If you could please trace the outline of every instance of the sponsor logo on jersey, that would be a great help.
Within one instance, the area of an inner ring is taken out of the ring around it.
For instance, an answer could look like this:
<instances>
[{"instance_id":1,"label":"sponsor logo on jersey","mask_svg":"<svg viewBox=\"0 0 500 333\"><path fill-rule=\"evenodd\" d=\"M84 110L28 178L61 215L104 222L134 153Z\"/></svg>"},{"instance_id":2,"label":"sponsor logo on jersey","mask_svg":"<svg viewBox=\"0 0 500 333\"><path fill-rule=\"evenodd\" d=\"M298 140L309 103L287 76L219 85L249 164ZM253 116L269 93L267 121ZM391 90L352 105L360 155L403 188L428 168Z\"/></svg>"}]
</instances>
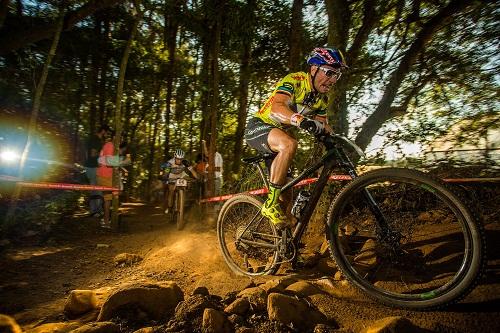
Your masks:
<instances>
[{"instance_id":1,"label":"sponsor logo on jersey","mask_svg":"<svg viewBox=\"0 0 500 333\"><path fill-rule=\"evenodd\" d=\"M308 76L300 75L292 75L292 77L291 75L292 79L299 81L302 81L306 79L307 77Z\"/></svg>"}]
</instances>

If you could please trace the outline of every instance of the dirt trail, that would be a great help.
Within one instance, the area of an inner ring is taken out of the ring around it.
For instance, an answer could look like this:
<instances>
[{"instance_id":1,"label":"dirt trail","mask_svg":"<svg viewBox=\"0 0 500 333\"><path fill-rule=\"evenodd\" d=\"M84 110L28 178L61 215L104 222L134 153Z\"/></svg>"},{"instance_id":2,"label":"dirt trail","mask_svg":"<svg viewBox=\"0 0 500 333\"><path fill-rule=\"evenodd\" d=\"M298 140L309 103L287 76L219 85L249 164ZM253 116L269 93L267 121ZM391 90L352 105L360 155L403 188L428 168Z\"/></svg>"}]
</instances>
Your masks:
<instances>
[{"instance_id":1,"label":"dirt trail","mask_svg":"<svg viewBox=\"0 0 500 333\"><path fill-rule=\"evenodd\" d=\"M159 207L148 206L138 203L128 203L123 206L123 220L126 229L118 233L106 232L98 229L95 219L75 216L66 220L42 246L13 247L0 255L0 313L10 314L23 325L64 320L62 310L65 299L70 291L76 289L94 289L104 287L114 287L134 282L171 280L176 282L187 296L198 286L206 286L212 294L223 295L231 291L241 290L251 282L250 278L235 276L226 266L218 248L215 229L208 227L204 219L197 220L192 216L184 231L177 231L174 226L166 223ZM420 326L434 331L453 332L500 332L500 249L494 245L500 240L500 227L497 222L487 225L490 248L487 273L482 282L465 301L444 311L420 313L388 308L372 302L363 297L350 297L353 291L346 287L346 296L329 301L326 306L336 313L340 326L357 332L371 321L388 316L405 316ZM137 265L121 267L114 265L113 258L119 253L133 253L141 256L145 259ZM316 276L314 272L304 272L305 278ZM264 277L253 281L258 282L274 277Z\"/></svg>"}]
</instances>

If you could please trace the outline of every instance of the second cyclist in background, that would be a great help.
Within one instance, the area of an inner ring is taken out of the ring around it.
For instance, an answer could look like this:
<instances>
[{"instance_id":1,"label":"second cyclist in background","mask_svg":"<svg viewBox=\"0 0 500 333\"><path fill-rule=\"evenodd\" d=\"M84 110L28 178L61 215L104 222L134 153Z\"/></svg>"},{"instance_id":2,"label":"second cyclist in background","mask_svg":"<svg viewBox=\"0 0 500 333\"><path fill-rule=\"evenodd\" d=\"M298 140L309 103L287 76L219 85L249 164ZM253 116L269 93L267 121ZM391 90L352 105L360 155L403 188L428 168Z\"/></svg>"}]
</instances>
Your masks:
<instances>
[{"instance_id":1,"label":"second cyclist in background","mask_svg":"<svg viewBox=\"0 0 500 333\"><path fill-rule=\"evenodd\" d=\"M184 178L187 176L197 179L199 177L189 161L185 157L185 152L181 149L176 149L173 158L166 162L161 165L162 173L162 178L164 193L164 202L165 214L167 214L171 211L173 203L173 196L175 188L175 180L179 178Z\"/></svg>"}]
</instances>

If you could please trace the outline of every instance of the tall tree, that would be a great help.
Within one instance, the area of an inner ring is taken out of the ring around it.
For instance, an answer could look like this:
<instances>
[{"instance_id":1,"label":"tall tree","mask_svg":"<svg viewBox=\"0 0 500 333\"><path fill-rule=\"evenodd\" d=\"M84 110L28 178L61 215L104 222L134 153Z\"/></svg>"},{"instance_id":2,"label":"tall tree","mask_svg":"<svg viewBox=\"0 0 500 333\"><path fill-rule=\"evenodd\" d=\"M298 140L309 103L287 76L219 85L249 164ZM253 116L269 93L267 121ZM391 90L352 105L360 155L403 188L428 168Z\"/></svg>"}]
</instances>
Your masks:
<instances>
[{"instance_id":1,"label":"tall tree","mask_svg":"<svg viewBox=\"0 0 500 333\"><path fill-rule=\"evenodd\" d=\"M214 193L214 185L215 167L214 167L216 147L218 131L217 130L219 105L219 81L220 77L219 68L219 58L221 43L221 37L223 22L223 15L226 3L225 0L209 0L211 9L214 15L209 27L210 37L208 58L209 78L208 86L209 118L209 144L208 149L209 157L208 180L208 193L209 195Z\"/></svg>"},{"instance_id":2,"label":"tall tree","mask_svg":"<svg viewBox=\"0 0 500 333\"><path fill-rule=\"evenodd\" d=\"M289 40L289 57L288 66L290 71L298 71L301 67L301 57L300 57L303 46L302 44L303 26L303 10L304 0L294 0L292 5L292 9L290 25Z\"/></svg>"},{"instance_id":3,"label":"tall tree","mask_svg":"<svg viewBox=\"0 0 500 333\"><path fill-rule=\"evenodd\" d=\"M172 107L171 108L174 87L174 83L176 75L176 56L177 38L179 27L179 18L182 14L182 8L185 3L185 0L165 0L164 13L165 26L164 31L164 44L168 52L168 63L166 73L166 96L165 119L166 119L165 134L164 156L166 160L169 156L171 136L170 135L170 123Z\"/></svg>"},{"instance_id":4,"label":"tall tree","mask_svg":"<svg viewBox=\"0 0 500 333\"><path fill-rule=\"evenodd\" d=\"M36 130L39 112L41 105L42 97L52 61L56 53L64 23L64 12L65 10L64 3L60 10L60 14L57 21L56 29L52 43L43 68L39 82L35 89L30 120L28 128L27 137L23 152L21 157L18 174L19 174L19 179L23 180L24 176L24 166L29 154L33 139L33 136ZM12 220L17 207L17 203L21 193L21 185L16 184L15 190L12 196L10 205L7 213L4 220L8 223Z\"/></svg>"},{"instance_id":5,"label":"tall tree","mask_svg":"<svg viewBox=\"0 0 500 333\"><path fill-rule=\"evenodd\" d=\"M140 0L134 0L135 16L130 29L130 34L125 47L121 61L117 85L115 108L115 122L116 134L114 140L114 149L115 147L114 155L119 156L119 149L121 141L122 127L122 118L121 107L123 95L123 88L125 80L125 77L129 56L132 49L132 45L137 31L137 27L143 15L140 5ZM119 204L117 195L113 195L113 202L112 225L117 227L118 219L118 212ZM120 182L119 178L120 176L115 167L113 170L113 186L117 188Z\"/></svg>"},{"instance_id":6,"label":"tall tree","mask_svg":"<svg viewBox=\"0 0 500 333\"><path fill-rule=\"evenodd\" d=\"M241 39L242 43L240 59L240 64L238 94L238 107L237 128L235 133L234 146L234 157L231 168L234 174L238 174L240 169L244 134L246 123L246 119L248 111L248 94L251 71L251 50L256 28L256 22L257 2L254 0L248 0L245 6L243 6L241 15L242 19L242 34Z\"/></svg>"},{"instance_id":7,"label":"tall tree","mask_svg":"<svg viewBox=\"0 0 500 333\"><path fill-rule=\"evenodd\" d=\"M362 149L366 149L373 137L385 122L397 115L401 114L401 108L391 107L405 78L410 72L412 66L415 62L424 52L428 44L439 30L441 28L451 22L457 14L467 9L472 6L477 6L478 2L474 0L453 0L424 23L422 25L420 30L416 35L413 41L401 58L397 67L391 74L382 97L379 102L375 110L367 119L364 123L360 131L357 135L355 141Z\"/></svg>"},{"instance_id":8,"label":"tall tree","mask_svg":"<svg viewBox=\"0 0 500 333\"><path fill-rule=\"evenodd\" d=\"M10 0L0 0L0 30L2 29L5 19L9 10L9 6Z\"/></svg>"}]
</instances>

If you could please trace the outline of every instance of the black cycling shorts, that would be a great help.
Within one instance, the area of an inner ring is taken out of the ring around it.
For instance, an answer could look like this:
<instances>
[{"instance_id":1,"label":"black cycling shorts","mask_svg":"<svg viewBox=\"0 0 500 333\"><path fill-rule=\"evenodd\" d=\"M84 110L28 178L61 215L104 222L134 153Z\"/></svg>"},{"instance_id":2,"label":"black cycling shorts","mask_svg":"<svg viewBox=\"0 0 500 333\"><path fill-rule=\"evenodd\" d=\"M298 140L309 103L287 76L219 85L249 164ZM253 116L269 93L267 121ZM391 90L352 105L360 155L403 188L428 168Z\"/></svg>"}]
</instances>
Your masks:
<instances>
[{"instance_id":1,"label":"black cycling shorts","mask_svg":"<svg viewBox=\"0 0 500 333\"><path fill-rule=\"evenodd\" d=\"M261 153L268 154L277 154L268 146L268 136L271 130L277 127L266 123L258 118L254 117L249 120L246 128L245 135L245 139L248 145L256 150Z\"/></svg>"}]
</instances>

